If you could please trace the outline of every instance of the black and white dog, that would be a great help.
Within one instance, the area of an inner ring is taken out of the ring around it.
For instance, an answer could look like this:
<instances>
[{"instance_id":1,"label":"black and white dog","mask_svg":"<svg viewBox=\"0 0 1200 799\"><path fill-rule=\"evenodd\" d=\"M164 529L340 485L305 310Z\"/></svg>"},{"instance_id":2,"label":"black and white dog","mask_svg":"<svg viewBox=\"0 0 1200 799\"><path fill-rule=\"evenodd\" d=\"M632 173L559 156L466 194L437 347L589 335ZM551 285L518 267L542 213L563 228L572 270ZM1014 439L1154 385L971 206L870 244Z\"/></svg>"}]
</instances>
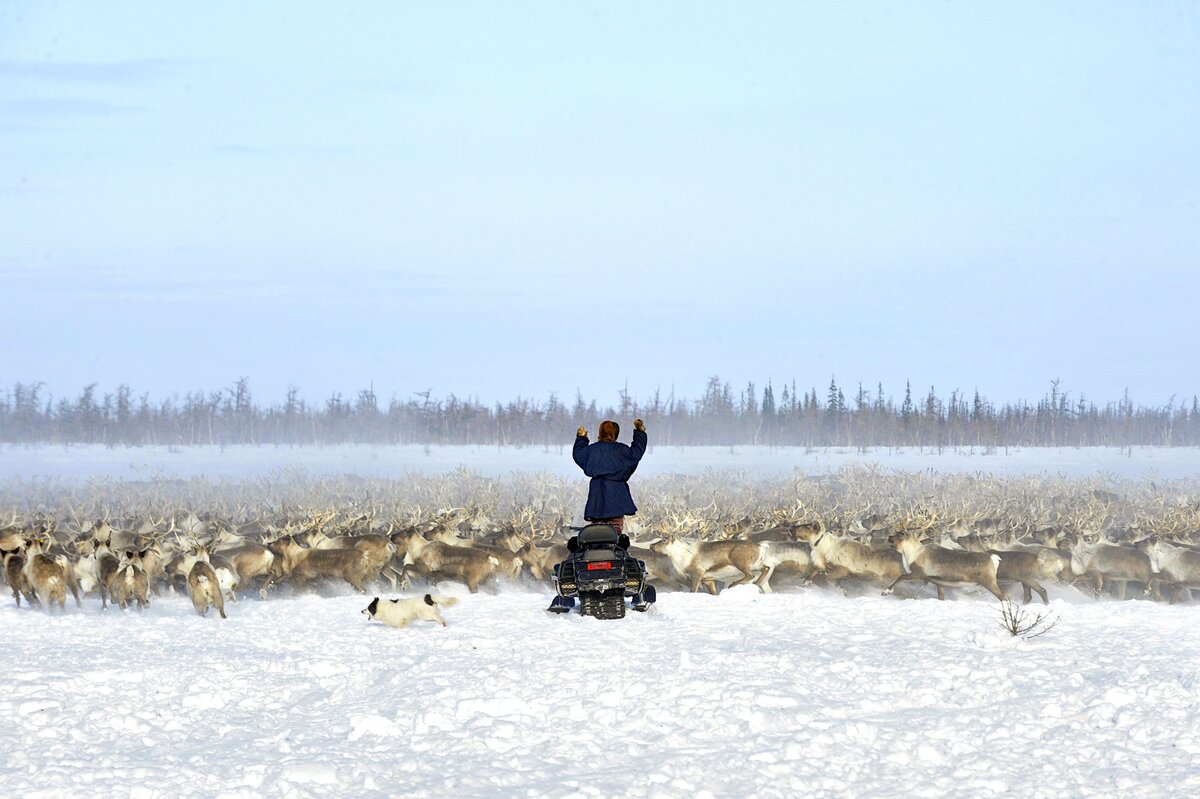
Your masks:
<instances>
[{"instance_id":1,"label":"black and white dog","mask_svg":"<svg viewBox=\"0 0 1200 799\"><path fill-rule=\"evenodd\" d=\"M424 620L435 621L446 627L446 622L439 612L439 606L449 607L457 604L458 598L427 594L422 598L382 600L376 596L362 613L370 619L377 619L390 626L398 628L403 627L416 620Z\"/></svg>"}]
</instances>

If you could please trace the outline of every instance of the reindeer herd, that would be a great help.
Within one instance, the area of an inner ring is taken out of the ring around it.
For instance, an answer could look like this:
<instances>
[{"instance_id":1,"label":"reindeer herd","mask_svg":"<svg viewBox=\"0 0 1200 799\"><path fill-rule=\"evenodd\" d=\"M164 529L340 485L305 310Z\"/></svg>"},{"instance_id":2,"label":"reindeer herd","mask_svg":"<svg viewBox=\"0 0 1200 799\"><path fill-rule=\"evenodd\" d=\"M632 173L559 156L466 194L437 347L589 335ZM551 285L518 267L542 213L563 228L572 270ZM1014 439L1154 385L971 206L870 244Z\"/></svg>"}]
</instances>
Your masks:
<instances>
[{"instance_id":1,"label":"reindeer herd","mask_svg":"<svg viewBox=\"0 0 1200 799\"><path fill-rule=\"evenodd\" d=\"M201 616L214 607L223 619L231 602L324 584L345 584L358 591L403 585L412 579L460 581L470 592L520 580L550 586L553 565L566 557L572 509L583 505L580 486L547 476L520 475L498 482L463 472L395 481L353 479L266 481L255 484L213 485L203 481L77 486L38 484L0 487L0 504L9 518L0 528L4 579L17 605L65 610L69 593L77 606L94 594L102 607L146 607L163 592L186 592ZM871 468L851 468L832 476L753 483L733 473L644 480L639 496L643 511L627 523L635 556L645 561L651 580L659 589L718 592L726 587L751 583L762 591L813 584L849 591L892 593L902 582L945 598L945 588L977 588L1003 600L1019 586L1024 600L1048 602L1047 584L1073 585L1099 596L1145 596L1178 603L1200 586L1200 508L1198 486L1186 480L1164 485L1100 480L1088 482L1042 477L1000 479L981 475L886 474Z\"/></svg>"}]
</instances>

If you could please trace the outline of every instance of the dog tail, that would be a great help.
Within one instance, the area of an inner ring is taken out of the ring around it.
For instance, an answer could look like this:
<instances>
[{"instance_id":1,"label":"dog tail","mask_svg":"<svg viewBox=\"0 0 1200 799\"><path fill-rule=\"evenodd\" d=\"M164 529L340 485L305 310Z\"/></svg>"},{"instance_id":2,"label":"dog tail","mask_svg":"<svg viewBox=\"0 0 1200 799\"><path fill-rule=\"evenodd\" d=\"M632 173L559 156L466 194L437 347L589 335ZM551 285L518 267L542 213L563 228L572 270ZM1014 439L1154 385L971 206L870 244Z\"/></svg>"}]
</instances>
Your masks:
<instances>
[{"instance_id":1,"label":"dog tail","mask_svg":"<svg viewBox=\"0 0 1200 799\"><path fill-rule=\"evenodd\" d=\"M450 607L457 604L459 600L455 597L442 596L426 595L426 603L432 605L440 605L446 607Z\"/></svg>"}]
</instances>

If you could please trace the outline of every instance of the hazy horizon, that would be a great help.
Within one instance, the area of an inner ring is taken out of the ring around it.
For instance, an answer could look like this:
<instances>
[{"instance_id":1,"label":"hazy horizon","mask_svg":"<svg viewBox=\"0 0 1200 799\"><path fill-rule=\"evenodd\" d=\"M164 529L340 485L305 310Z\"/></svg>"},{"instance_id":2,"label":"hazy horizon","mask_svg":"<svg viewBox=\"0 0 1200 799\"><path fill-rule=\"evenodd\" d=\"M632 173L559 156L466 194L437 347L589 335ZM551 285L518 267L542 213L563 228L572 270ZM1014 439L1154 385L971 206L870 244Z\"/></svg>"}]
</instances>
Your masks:
<instances>
[{"instance_id":1,"label":"hazy horizon","mask_svg":"<svg viewBox=\"0 0 1200 799\"><path fill-rule=\"evenodd\" d=\"M507 396L484 396L475 391L449 389L440 393L431 387L395 390L385 393L373 384L358 386L336 386L322 394L307 393L302 386L287 382L280 394L264 393L252 378L247 378L247 386L253 403L261 409L284 405L288 394L294 388L298 399L317 409L336 394L345 402L354 403L361 391L373 391L381 408L393 399L403 402L421 398L428 390L430 399L442 402L453 397L465 401L474 401L490 406L521 400L544 402L553 394L559 402L571 408L577 398L577 391L561 392L552 390L540 395L526 393ZM0 386L0 396L11 398L18 383L26 390L37 385L42 401L77 400L89 386L94 387L94 397L97 402L126 385L135 401L146 395L151 403L183 398L199 393L207 396L216 393L232 396L241 377L219 385L179 388L157 393L127 381L96 381L60 390L45 382L19 380ZM1170 402L1177 408L1191 406L1192 400L1200 396L1200 389L1186 395L1179 393L1163 398L1140 396L1128 389L1113 397L1097 396L1078 391L1060 381L1056 391L1068 398L1068 405L1074 410L1081 397L1089 404L1100 408L1119 403L1127 396L1135 408L1162 408ZM758 405L762 404L764 388L770 383L775 403L780 403L785 389L791 395L794 387L801 402L806 394L815 391L819 404L826 404L831 381L835 382L849 407L853 407L860 381L845 385L834 375L822 382L780 381L760 381L751 379ZM1023 397L997 398L979 386L970 388L911 385L911 399L920 407L932 389L940 402L948 400L952 392L970 404L977 389L980 398L998 407L1023 403L1034 405L1051 394L1052 386L1049 382L1038 393ZM629 389L629 397L640 404L652 401L656 393L665 404L671 398L694 405L705 396L706 379L694 394L686 394L673 387L656 387L641 393ZM861 386L873 404L881 386L884 401L898 408L904 400L907 386L902 385L897 392L882 384L863 381ZM600 409L619 406L622 387L613 390L612 397L578 394L588 404L595 402ZM743 396L748 384L734 384L718 375L709 375L729 388L736 404Z\"/></svg>"},{"instance_id":2,"label":"hazy horizon","mask_svg":"<svg viewBox=\"0 0 1200 799\"><path fill-rule=\"evenodd\" d=\"M577 394L615 404L618 392L699 397L713 374L735 389L793 380L822 397L833 376L849 398L858 381L900 402L908 379L915 394L979 391L995 402L1040 398L1056 377L1073 397L1161 404L1198 393L1200 319L1191 308L1200 283L1200 6L1183 4L769 4L435 5L60 3L12 2L0 11L0 284L4 286L7 345L0 350L0 389L40 381L58 396L123 383L156 396L224 388L245 375L256 397L272 402L294 384L309 401L373 386L379 396L476 396L487 402Z\"/></svg>"}]
</instances>

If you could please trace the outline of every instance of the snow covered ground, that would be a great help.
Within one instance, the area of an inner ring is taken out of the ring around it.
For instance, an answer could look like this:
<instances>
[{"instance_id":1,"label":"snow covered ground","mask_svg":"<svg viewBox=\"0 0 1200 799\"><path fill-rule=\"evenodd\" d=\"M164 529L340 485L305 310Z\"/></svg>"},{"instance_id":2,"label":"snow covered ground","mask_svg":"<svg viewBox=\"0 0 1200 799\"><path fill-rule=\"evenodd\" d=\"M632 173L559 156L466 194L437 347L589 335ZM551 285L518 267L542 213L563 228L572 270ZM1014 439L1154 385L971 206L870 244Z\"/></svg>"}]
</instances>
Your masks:
<instances>
[{"instance_id":1,"label":"snow covered ground","mask_svg":"<svg viewBox=\"0 0 1200 799\"><path fill-rule=\"evenodd\" d=\"M462 596L445 629L423 622L399 631L365 621L363 597L342 595L242 600L226 620L196 617L185 597L162 597L146 612L101 611L94 598L58 617L2 603L0 726L6 733L0 773L0 796L197 797L313 796L528 797L878 796L989 797L1190 796L1200 790L1200 607L1086 599L1060 588L1051 605L1062 621L1048 635L1031 641L1015 640L997 626L997 605L976 595L953 600L845 597L822 588L764 595L743 587L718 596L664 593L655 609L616 622L546 614L547 593L530 588L469 595L447 584L438 591Z\"/></svg>"},{"instance_id":2,"label":"snow covered ground","mask_svg":"<svg viewBox=\"0 0 1200 799\"><path fill-rule=\"evenodd\" d=\"M0 446L0 480L52 477L73 480L108 478L131 480L176 479L204 476L216 480L266 477L283 471L302 471L312 476L350 474L367 477L398 478L410 473L440 474L463 467L485 476L499 477L514 471L580 476L566 441L562 446L510 448L489 447L355 446L319 447L164 447L108 448L100 446ZM1145 447L1124 450L1113 448L1014 448L986 454L982 449L875 449L862 453L850 448L809 450L790 447L652 447L638 469L641 476L702 472L707 469L739 471L751 477L789 476L796 470L816 474L832 473L847 465L873 463L894 471L985 472L1001 475L1044 474L1081 478L1103 474L1117 477L1171 479L1200 475L1200 449Z\"/></svg>"},{"instance_id":3,"label":"snow covered ground","mask_svg":"<svg viewBox=\"0 0 1200 799\"><path fill-rule=\"evenodd\" d=\"M546 614L549 590L514 587L470 596L458 585L437 588L460 597L445 629L423 622L401 631L365 621L366 598L335 593L244 599L225 620L198 618L185 597L166 595L145 612L100 611L95 597L56 616L0 602L1 729L8 733L0 759L0 797L307 797L311 796L528 797L955 796L989 797L1192 796L1200 789L1200 606L1091 600L1068 588L1050 589L1060 624L1042 639L1020 641L999 628L996 602L976 594L949 601L853 596L808 587L763 596L750 586L711 596L665 592L651 613L608 622ZM244 479L294 472L392 477L466 469L492 477L519 471L578 476L565 447L523 449L407 447L116 449L93 447L0 447L0 479ZM1200 449L945 451L654 448L638 475L731 470L749 477L831 472L864 461L897 471L976 472L1170 479L1200 475Z\"/></svg>"}]
</instances>

